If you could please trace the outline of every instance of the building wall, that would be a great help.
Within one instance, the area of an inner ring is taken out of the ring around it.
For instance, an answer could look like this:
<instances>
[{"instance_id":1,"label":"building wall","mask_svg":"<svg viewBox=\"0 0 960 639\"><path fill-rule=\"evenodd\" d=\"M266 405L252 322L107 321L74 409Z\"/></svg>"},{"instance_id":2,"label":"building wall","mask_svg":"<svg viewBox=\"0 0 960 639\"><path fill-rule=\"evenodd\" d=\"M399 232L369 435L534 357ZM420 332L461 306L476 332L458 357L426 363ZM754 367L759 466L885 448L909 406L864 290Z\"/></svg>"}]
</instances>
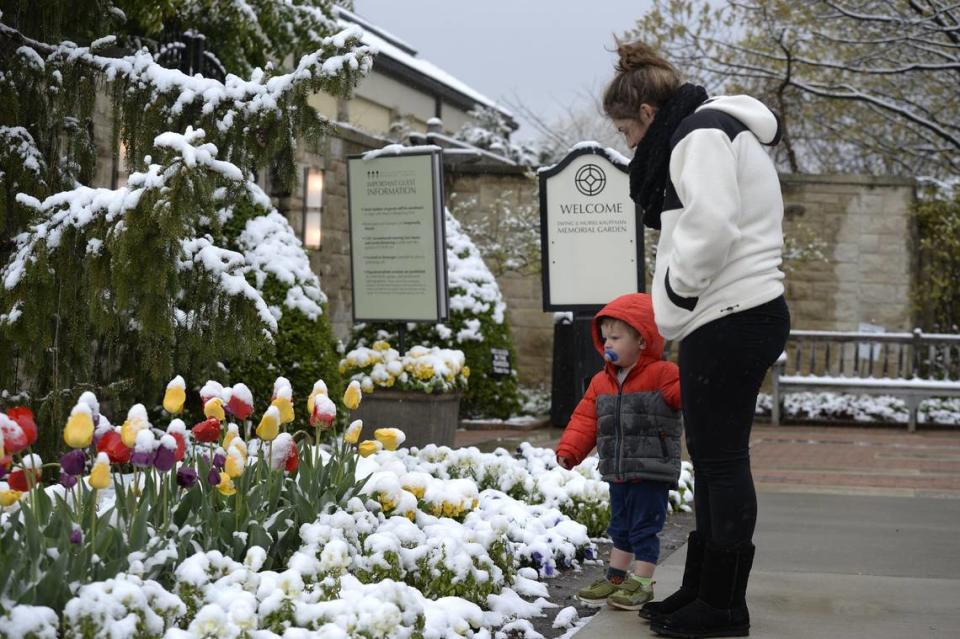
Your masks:
<instances>
[{"instance_id":1,"label":"building wall","mask_svg":"<svg viewBox=\"0 0 960 639\"><path fill-rule=\"evenodd\" d=\"M794 328L817 330L857 330L861 323L875 324L889 331L912 330L914 317L910 296L914 285L914 268L917 240L910 212L915 199L914 181L905 179L831 175L783 175L781 179L786 212L785 236L813 237L823 245L820 251L825 259L817 258L802 260L793 267L788 263L786 286Z\"/></svg>"},{"instance_id":2,"label":"building wall","mask_svg":"<svg viewBox=\"0 0 960 639\"><path fill-rule=\"evenodd\" d=\"M553 315L542 310L542 280L538 263L532 272L494 272L508 308L508 315L517 355L514 365L522 384L533 386L550 384L553 342ZM448 199L453 197L453 207L462 223L474 222L481 217L497 213L502 202L514 207L533 207L533 213L537 216L537 180L521 172L494 174L447 173L445 186ZM473 206L457 206L458 202L474 201Z\"/></svg>"}]
</instances>

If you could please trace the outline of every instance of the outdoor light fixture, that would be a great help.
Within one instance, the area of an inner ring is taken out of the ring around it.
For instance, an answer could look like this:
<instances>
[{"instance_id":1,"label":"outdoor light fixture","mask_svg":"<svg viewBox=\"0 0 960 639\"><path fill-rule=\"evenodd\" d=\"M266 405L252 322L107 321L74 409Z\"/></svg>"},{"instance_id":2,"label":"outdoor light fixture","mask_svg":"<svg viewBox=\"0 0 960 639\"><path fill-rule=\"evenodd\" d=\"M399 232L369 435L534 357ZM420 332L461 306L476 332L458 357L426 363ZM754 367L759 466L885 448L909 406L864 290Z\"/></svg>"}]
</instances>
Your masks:
<instances>
[{"instance_id":1,"label":"outdoor light fixture","mask_svg":"<svg viewBox=\"0 0 960 639\"><path fill-rule=\"evenodd\" d=\"M321 232L321 219L323 195L323 171L308 166L304 171L304 184L302 229L301 238L306 248L315 250L320 248L322 239Z\"/></svg>"}]
</instances>

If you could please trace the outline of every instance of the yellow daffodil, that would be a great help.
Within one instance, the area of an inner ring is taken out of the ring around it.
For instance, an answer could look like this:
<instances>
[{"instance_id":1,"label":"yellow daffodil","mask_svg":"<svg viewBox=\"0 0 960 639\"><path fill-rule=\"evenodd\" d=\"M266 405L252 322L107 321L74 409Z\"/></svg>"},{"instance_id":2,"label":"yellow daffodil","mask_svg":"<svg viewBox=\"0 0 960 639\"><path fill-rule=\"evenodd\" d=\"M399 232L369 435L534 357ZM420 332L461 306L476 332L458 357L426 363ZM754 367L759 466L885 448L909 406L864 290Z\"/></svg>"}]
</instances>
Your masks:
<instances>
[{"instance_id":1,"label":"yellow daffodil","mask_svg":"<svg viewBox=\"0 0 960 639\"><path fill-rule=\"evenodd\" d=\"M185 383L182 377L178 375L172 380L167 385L163 400L163 404L164 410L171 414L179 414L183 409L186 400L185 387Z\"/></svg>"},{"instance_id":2,"label":"yellow daffodil","mask_svg":"<svg viewBox=\"0 0 960 639\"><path fill-rule=\"evenodd\" d=\"M387 450L394 451L402 444L405 439L405 434L401 430L394 428L383 428L374 430L374 436L383 446Z\"/></svg>"},{"instance_id":3,"label":"yellow daffodil","mask_svg":"<svg viewBox=\"0 0 960 639\"><path fill-rule=\"evenodd\" d=\"M382 340L377 340L372 345L373 350L381 352L389 350L391 348L390 344L386 341Z\"/></svg>"},{"instance_id":4,"label":"yellow daffodil","mask_svg":"<svg viewBox=\"0 0 960 639\"><path fill-rule=\"evenodd\" d=\"M236 487L230 475L226 471L220 475L220 482L217 486L218 491L225 496L233 496L236 492Z\"/></svg>"},{"instance_id":5,"label":"yellow daffodil","mask_svg":"<svg viewBox=\"0 0 960 639\"><path fill-rule=\"evenodd\" d=\"M95 463L88 478L91 488L96 489L106 489L110 484L110 466L109 459L106 453L101 452L98 455Z\"/></svg>"},{"instance_id":6,"label":"yellow daffodil","mask_svg":"<svg viewBox=\"0 0 960 639\"><path fill-rule=\"evenodd\" d=\"M204 415L208 418L215 418L222 422L225 421L225 413L222 399L215 397L208 400L204 405Z\"/></svg>"},{"instance_id":7,"label":"yellow daffodil","mask_svg":"<svg viewBox=\"0 0 960 639\"><path fill-rule=\"evenodd\" d=\"M355 380L351 381L346 390L343 397L343 403L350 411L355 410L359 407L362 397L361 387L359 382Z\"/></svg>"},{"instance_id":8,"label":"yellow daffodil","mask_svg":"<svg viewBox=\"0 0 960 639\"><path fill-rule=\"evenodd\" d=\"M18 502L23 493L21 491L13 490L4 490L0 492L0 506L6 507Z\"/></svg>"},{"instance_id":9,"label":"yellow daffodil","mask_svg":"<svg viewBox=\"0 0 960 639\"><path fill-rule=\"evenodd\" d=\"M280 423L284 424L292 422L295 417L293 404L289 398L283 397L277 397L272 401L271 406L278 408Z\"/></svg>"},{"instance_id":10,"label":"yellow daffodil","mask_svg":"<svg viewBox=\"0 0 960 639\"><path fill-rule=\"evenodd\" d=\"M264 414L256 430L257 436L264 441L272 441L279 435L280 415L280 410L275 406L270 406Z\"/></svg>"},{"instance_id":11,"label":"yellow daffodil","mask_svg":"<svg viewBox=\"0 0 960 639\"><path fill-rule=\"evenodd\" d=\"M73 409L64 430L64 440L69 447L74 448L85 448L91 444L94 432L94 425L89 407L85 404L77 404Z\"/></svg>"},{"instance_id":12,"label":"yellow daffodil","mask_svg":"<svg viewBox=\"0 0 960 639\"><path fill-rule=\"evenodd\" d=\"M349 444L356 445L359 439L363 426L362 420L354 420L349 426L344 433L344 441Z\"/></svg>"},{"instance_id":13,"label":"yellow daffodil","mask_svg":"<svg viewBox=\"0 0 960 639\"><path fill-rule=\"evenodd\" d=\"M379 441L373 440L365 440L359 444L358 448L359 454L363 457L367 457L382 450L383 446Z\"/></svg>"}]
</instances>

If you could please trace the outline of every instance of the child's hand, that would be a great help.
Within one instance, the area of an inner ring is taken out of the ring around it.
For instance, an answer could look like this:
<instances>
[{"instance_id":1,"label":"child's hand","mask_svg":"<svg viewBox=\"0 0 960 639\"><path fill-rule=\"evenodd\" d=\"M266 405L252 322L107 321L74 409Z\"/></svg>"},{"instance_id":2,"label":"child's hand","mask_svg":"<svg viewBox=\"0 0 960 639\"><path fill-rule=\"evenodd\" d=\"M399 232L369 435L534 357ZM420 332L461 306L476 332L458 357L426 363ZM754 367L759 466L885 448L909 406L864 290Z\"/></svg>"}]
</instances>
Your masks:
<instances>
[{"instance_id":1,"label":"child's hand","mask_svg":"<svg viewBox=\"0 0 960 639\"><path fill-rule=\"evenodd\" d=\"M567 470L571 470L575 465L571 459L567 457L557 454L556 460L559 466Z\"/></svg>"}]
</instances>

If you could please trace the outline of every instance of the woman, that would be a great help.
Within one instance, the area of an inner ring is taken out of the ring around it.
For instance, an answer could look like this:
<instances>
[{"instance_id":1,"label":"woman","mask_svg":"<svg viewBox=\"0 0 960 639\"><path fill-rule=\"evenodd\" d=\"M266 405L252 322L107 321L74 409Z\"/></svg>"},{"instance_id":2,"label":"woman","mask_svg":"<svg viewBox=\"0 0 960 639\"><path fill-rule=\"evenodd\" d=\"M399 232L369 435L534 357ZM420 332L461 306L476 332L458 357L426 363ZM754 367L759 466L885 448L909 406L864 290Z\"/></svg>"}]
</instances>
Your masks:
<instances>
[{"instance_id":1,"label":"woman","mask_svg":"<svg viewBox=\"0 0 960 639\"><path fill-rule=\"evenodd\" d=\"M762 146L778 143L779 121L763 104L747 96L709 98L702 87L681 83L674 68L643 43L618 43L619 65L604 95L604 110L636 152L630 166L631 196L642 209L644 225L660 230L652 292L656 322L664 338L679 341L681 398L687 445L696 473L695 509L697 529L690 534L682 587L666 600L647 604L640 613L657 633L671 637L742 636L749 634L749 616L744 596L754 554L753 538L757 509L749 458L749 437L759 389L766 372L782 352L789 332L789 312L783 296L782 249L783 206L777 170Z\"/></svg>"}]
</instances>

